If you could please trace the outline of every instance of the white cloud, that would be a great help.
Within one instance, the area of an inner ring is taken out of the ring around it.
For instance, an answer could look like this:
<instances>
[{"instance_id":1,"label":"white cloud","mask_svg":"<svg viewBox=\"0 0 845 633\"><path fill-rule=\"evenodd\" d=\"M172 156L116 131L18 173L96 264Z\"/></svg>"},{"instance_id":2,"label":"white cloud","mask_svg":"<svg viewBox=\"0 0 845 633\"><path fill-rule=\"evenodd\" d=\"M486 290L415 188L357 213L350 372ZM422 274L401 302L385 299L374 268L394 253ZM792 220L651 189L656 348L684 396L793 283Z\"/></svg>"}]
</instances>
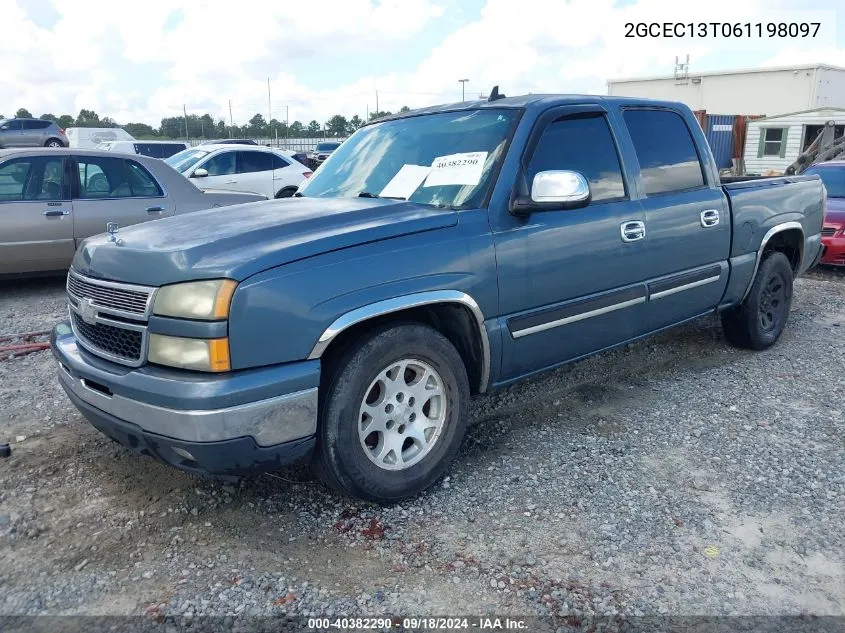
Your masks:
<instances>
[{"instance_id":1,"label":"white cloud","mask_svg":"<svg viewBox=\"0 0 845 633\"><path fill-rule=\"evenodd\" d=\"M149 0L129 18L106 0L52 0L60 19L50 30L31 22L22 7L25 0L0 0L4 24L0 48L5 70L0 79L0 113L9 113L24 105L34 112L75 113L84 106L121 121L140 120L155 124L163 117L179 115L185 103L191 112L209 112L228 121L228 101L232 99L235 123L243 123L256 112L267 114L267 77L271 79L273 116L283 120L287 104L291 119L324 121L337 111L347 116L375 109L375 90L379 90L379 109L392 110L460 99L459 78L468 77L468 99L498 84L507 95L529 92L605 92L608 77L671 73L675 56L691 55L693 71L699 62L745 68L748 50L724 54L727 42L714 39L625 38L625 22L769 21L781 10L805 8L798 0L710 0L706 3L683 3L667 0L640 0L620 6L616 0L488 0L479 15L467 16L461 8L435 0L288 0L281 2L224 2L220 0ZM845 46L829 38L827 42L773 40L743 45L768 65L815 62L845 65ZM390 59L391 54L415 45L415 35L445 19L465 21L430 51L420 51L417 68L377 75L367 68L347 66L349 59ZM304 66L326 68L324 77L315 78L296 70ZM834 8L834 0L819 0L818 8ZM836 29L827 13L824 28Z\"/></svg>"}]
</instances>

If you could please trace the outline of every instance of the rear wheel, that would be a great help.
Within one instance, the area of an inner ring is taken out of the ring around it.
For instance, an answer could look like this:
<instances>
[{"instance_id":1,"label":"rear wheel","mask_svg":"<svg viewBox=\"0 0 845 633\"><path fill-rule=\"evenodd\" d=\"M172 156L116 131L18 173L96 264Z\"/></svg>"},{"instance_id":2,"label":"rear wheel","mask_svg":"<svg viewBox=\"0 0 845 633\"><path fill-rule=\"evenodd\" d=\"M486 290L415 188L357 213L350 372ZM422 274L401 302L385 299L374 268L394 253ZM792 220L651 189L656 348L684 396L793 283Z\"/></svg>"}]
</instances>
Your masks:
<instances>
[{"instance_id":1,"label":"rear wheel","mask_svg":"<svg viewBox=\"0 0 845 633\"><path fill-rule=\"evenodd\" d=\"M723 330L728 341L739 347L760 350L770 347L778 340L787 322L793 294L793 274L789 259L781 252L772 252L761 263L749 293L742 305L737 308L723 312L721 316Z\"/></svg>"},{"instance_id":2,"label":"rear wheel","mask_svg":"<svg viewBox=\"0 0 845 633\"><path fill-rule=\"evenodd\" d=\"M48 140L47 140L45 144L45 147L52 148L60 148L65 146L63 144L60 140L53 138Z\"/></svg>"},{"instance_id":3,"label":"rear wheel","mask_svg":"<svg viewBox=\"0 0 845 633\"><path fill-rule=\"evenodd\" d=\"M465 367L456 349L442 334L427 326L415 324L387 326L370 334L339 359L324 392L315 465L317 472L327 484L350 495L381 503L391 503L419 493L437 480L455 457L465 432L469 401L469 384Z\"/></svg>"},{"instance_id":4,"label":"rear wheel","mask_svg":"<svg viewBox=\"0 0 845 633\"><path fill-rule=\"evenodd\" d=\"M287 187L280 190L275 196L276 199L292 197L297 190L297 187Z\"/></svg>"}]
</instances>

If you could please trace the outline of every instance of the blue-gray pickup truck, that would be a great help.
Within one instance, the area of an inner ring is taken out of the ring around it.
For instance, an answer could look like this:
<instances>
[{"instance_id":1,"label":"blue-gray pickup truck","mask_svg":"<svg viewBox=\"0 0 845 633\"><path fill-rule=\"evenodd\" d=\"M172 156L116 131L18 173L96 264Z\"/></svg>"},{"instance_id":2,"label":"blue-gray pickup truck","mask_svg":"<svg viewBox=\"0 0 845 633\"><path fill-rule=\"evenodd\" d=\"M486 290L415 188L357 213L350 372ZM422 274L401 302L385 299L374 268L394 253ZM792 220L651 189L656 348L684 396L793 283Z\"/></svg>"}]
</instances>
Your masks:
<instances>
[{"instance_id":1,"label":"blue-gray pickup truck","mask_svg":"<svg viewBox=\"0 0 845 633\"><path fill-rule=\"evenodd\" d=\"M825 191L817 176L721 181L704 136L689 108L677 103L592 96L533 95L437 106L367 124L337 149L293 198L197 212L118 230L86 240L77 251L66 282L70 321L56 326L51 339L61 384L77 408L103 433L138 452L191 472L230 475L271 470L307 460L330 486L356 497L388 503L417 493L437 480L457 453L466 429L470 397L710 313L720 313L727 342L759 351L776 342L786 324L796 277L818 263Z\"/></svg>"}]
</instances>

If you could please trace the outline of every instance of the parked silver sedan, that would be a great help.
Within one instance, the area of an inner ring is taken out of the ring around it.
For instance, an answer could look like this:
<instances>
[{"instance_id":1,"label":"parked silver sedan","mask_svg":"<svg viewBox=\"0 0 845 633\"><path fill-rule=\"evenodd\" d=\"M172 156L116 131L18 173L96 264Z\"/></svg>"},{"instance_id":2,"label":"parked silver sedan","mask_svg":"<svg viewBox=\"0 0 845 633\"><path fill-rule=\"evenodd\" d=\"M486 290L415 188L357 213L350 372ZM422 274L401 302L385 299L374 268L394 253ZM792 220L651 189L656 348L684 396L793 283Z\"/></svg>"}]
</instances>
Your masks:
<instances>
[{"instance_id":1,"label":"parked silver sedan","mask_svg":"<svg viewBox=\"0 0 845 633\"><path fill-rule=\"evenodd\" d=\"M201 190L162 160L143 156L93 150L20 148L0 150L0 276L61 271L67 270L76 249L84 238L106 232L108 222L121 227L169 216L211 208L264 200L262 195L225 191Z\"/></svg>"}]
</instances>

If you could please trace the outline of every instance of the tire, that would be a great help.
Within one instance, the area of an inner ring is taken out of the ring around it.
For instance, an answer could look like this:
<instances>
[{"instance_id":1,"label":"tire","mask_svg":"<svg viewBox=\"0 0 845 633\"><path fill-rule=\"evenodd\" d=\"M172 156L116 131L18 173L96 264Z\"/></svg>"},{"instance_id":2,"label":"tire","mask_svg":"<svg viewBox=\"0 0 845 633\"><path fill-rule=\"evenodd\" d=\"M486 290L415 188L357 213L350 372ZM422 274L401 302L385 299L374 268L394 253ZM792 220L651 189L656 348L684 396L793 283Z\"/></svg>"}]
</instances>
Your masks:
<instances>
[{"instance_id":1,"label":"tire","mask_svg":"<svg viewBox=\"0 0 845 633\"><path fill-rule=\"evenodd\" d=\"M283 188L275 195L275 199L288 198L293 196L297 189L296 187L287 187L289 188Z\"/></svg>"},{"instance_id":2,"label":"tire","mask_svg":"<svg viewBox=\"0 0 845 633\"><path fill-rule=\"evenodd\" d=\"M52 138L46 141L44 146L51 148L63 148L64 144L58 139Z\"/></svg>"},{"instance_id":3,"label":"tire","mask_svg":"<svg viewBox=\"0 0 845 633\"><path fill-rule=\"evenodd\" d=\"M721 316L722 326L726 339L732 344L738 347L762 351L777 342L787 322L793 294L793 272L789 261L783 253L771 252L763 261L758 270L749 293L745 300L739 307L723 312Z\"/></svg>"},{"instance_id":4,"label":"tire","mask_svg":"<svg viewBox=\"0 0 845 633\"><path fill-rule=\"evenodd\" d=\"M328 371L321 407L315 463L315 471L329 486L354 497L385 504L414 496L434 483L454 459L465 433L469 408L470 390L465 366L455 347L441 334L428 326L417 324L398 324L377 329L349 348ZM424 375L428 390L419 387ZM375 430L365 435L368 425Z\"/></svg>"}]
</instances>

